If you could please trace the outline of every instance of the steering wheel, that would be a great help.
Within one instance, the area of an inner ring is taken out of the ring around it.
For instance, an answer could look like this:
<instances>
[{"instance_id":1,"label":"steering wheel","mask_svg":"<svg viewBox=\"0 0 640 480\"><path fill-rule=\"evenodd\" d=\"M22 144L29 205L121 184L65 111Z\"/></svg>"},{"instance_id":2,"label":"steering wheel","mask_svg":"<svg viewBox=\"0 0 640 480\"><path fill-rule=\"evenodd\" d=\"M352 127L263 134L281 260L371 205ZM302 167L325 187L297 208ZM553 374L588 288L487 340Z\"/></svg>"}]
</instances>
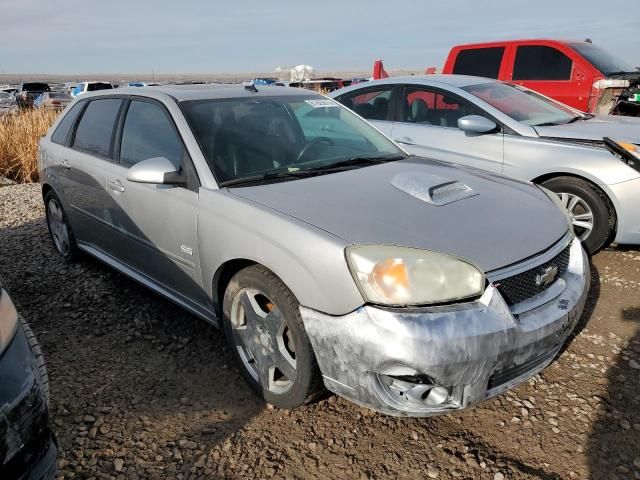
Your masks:
<instances>
[{"instance_id":1,"label":"steering wheel","mask_svg":"<svg viewBox=\"0 0 640 480\"><path fill-rule=\"evenodd\" d=\"M299 163L304 156L313 144L324 144L332 146L336 144L328 137L320 136L322 137L316 137L307 143L300 151L295 159L295 163Z\"/></svg>"}]
</instances>

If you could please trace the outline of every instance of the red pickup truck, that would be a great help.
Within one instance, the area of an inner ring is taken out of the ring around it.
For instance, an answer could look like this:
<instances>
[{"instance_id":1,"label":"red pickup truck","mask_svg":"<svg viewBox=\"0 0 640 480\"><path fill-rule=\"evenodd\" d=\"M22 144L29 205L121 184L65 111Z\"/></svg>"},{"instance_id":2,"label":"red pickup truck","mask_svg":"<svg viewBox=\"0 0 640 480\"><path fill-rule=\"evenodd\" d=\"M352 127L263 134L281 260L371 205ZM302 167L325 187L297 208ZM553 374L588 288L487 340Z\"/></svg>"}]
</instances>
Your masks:
<instances>
[{"instance_id":1,"label":"red pickup truck","mask_svg":"<svg viewBox=\"0 0 640 480\"><path fill-rule=\"evenodd\" d=\"M471 75L493 78L521 85L585 112L640 116L640 71L588 41L579 42L550 40L520 40L461 45L451 49L443 69L443 73Z\"/></svg>"}]
</instances>

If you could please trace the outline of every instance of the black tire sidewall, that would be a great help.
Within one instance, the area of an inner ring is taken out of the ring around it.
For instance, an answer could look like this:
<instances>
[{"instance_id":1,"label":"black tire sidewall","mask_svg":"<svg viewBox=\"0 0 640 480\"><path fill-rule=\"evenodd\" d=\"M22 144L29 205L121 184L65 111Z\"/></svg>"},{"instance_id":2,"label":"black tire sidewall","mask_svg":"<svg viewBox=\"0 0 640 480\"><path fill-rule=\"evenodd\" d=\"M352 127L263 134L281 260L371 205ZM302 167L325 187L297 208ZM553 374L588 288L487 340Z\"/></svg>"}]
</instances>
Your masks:
<instances>
[{"instance_id":1,"label":"black tire sidewall","mask_svg":"<svg viewBox=\"0 0 640 480\"><path fill-rule=\"evenodd\" d=\"M311 344L305 331L299 309L299 304L296 298L278 277L262 266L255 265L244 269L237 273L228 284L223 301L223 316L222 320L224 332L234 358L246 379L255 391L259 394L268 402L279 408L292 409L309 402L316 392L320 376ZM296 379L293 385L286 393L278 394L263 389L259 383L253 378L244 365L234 342L231 321L231 308L234 299L239 292L247 288L259 290L273 302L281 311L292 336L296 347Z\"/></svg>"},{"instance_id":2,"label":"black tire sidewall","mask_svg":"<svg viewBox=\"0 0 640 480\"><path fill-rule=\"evenodd\" d=\"M567 193L575 195L579 197L587 203L593 214L594 218L594 227L588 237L583 243L585 250L591 254L594 254L602 248L605 247L611 236L614 225L606 199L603 192L598 191L597 188L586 181L580 179L567 177L558 177L542 183L544 187L556 193Z\"/></svg>"},{"instance_id":3,"label":"black tire sidewall","mask_svg":"<svg viewBox=\"0 0 640 480\"><path fill-rule=\"evenodd\" d=\"M74 260L77 254L77 247L74 234L63 206L59 198L52 189L45 194L44 201L46 222L50 238L57 253L63 258L68 261ZM66 255L61 253L56 246L51 229L49 218L49 202L55 200L62 211L63 219L67 227L69 238L69 251Z\"/></svg>"}]
</instances>

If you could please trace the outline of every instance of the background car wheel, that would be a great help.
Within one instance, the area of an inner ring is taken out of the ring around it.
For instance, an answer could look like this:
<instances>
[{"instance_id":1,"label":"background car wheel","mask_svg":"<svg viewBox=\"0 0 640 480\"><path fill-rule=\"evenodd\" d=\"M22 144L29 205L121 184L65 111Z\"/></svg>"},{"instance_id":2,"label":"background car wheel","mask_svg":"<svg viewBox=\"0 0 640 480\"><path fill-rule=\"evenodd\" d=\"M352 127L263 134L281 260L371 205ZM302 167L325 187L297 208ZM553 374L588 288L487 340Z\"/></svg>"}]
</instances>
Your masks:
<instances>
[{"instance_id":1,"label":"background car wheel","mask_svg":"<svg viewBox=\"0 0 640 480\"><path fill-rule=\"evenodd\" d=\"M51 189L45 196L44 200L45 206L45 211L48 229L52 240L56 249L61 256L69 261L73 260L77 254L78 250L72 230L60 201L56 194Z\"/></svg>"},{"instance_id":2,"label":"background car wheel","mask_svg":"<svg viewBox=\"0 0 640 480\"><path fill-rule=\"evenodd\" d=\"M23 329L32 352L35 358L42 387L47 403L49 402L49 381L43 353L35 335L26 321L24 321L20 316L20 323Z\"/></svg>"},{"instance_id":3,"label":"background car wheel","mask_svg":"<svg viewBox=\"0 0 640 480\"><path fill-rule=\"evenodd\" d=\"M557 177L541 183L544 187L556 193L560 198L571 218L576 235L581 241L588 252L592 254L607 246L612 237L615 226L615 214L609 200L604 192L592 184L582 179L571 177Z\"/></svg>"},{"instance_id":4,"label":"background car wheel","mask_svg":"<svg viewBox=\"0 0 640 480\"><path fill-rule=\"evenodd\" d=\"M231 280L225 292L223 303L223 325L227 340L244 375L253 388L268 402L279 408L292 409L312 401L324 391L322 379L310 342L304 329L298 302L290 290L272 273L262 266L254 265L241 270Z\"/></svg>"}]
</instances>

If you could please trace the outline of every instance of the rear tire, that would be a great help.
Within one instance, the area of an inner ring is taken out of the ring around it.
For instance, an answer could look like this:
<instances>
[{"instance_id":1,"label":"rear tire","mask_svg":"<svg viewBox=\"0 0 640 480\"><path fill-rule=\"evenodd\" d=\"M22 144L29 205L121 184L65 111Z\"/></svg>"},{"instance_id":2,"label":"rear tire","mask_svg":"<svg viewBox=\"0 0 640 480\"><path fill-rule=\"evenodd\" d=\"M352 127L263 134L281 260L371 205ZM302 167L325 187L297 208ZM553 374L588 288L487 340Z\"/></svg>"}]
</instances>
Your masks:
<instances>
[{"instance_id":1,"label":"rear tire","mask_svg":"<svg viewBox=\"0 0 640 480\"><path fill-rule=\"evenodd\" d=\"M53 190L49 190L44 197L45 211L48 230L56 251L67 261L72 262L78 255L78 250L75 238L67 216L58 197Z\"/></svg>"},{"instance_id":2,"label":"rear tire","mask_svg":"<svg viewBox=\"0 0 640 480\"><path fill-rule=\"evenodd\" d=\"M550 179L542 183L543 186L557 194L568 209L576 235L582 242L584 247L590 254L594 254L608 245L614 234L616 223L615 213L610 201L604 192L594 185L587 181L579 178L562 176Z\"/></svg>"},{"instance_id":3,"label":"rear tire","mask_svg":"<svg viewBox=\"0 0 640 480\"><path fill-rule=\"evenodd\" d=\"M268 402L279 408L292 409L314 401L324 390L322 379L313 350L303 324L297 299L281 280L263 266L253 265L238 272L231 280L226 289L223 301L223 328L234 357L243 374L254 390Z\"/></svg>"}]
</instances>

